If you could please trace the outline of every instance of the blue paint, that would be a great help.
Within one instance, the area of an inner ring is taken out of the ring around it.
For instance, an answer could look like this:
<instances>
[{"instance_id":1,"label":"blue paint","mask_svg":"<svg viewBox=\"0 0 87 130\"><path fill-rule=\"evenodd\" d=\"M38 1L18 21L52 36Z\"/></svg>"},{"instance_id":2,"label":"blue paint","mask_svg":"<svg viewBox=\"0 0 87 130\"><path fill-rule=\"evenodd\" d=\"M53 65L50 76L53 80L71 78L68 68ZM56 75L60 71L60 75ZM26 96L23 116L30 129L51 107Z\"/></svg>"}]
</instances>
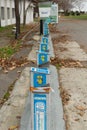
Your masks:
<instances>
[{"instance_id":1,"label":"blue paint","mask_svg":"<svg viewBox=\"0 0 87 130\"><path fill-rule=\"evenodd\" d=\"M46 94L34 94L33 99L34 97L34 130L47 130L47 117L46 112L47 114L46 110L47 112L47 100L46 102L47 99Z\"/></svg>"},{"instance_id":2,"label":"blue paint","mask_svg":"<svg viewBox=\"0 0 87 130\"><path fill-rule=\"evenodd\" d=\"M43 27L43 32L44 36L48 35L49 33L48 24L45 20L44 22Z\"/></svg>"},{"instance_id":3,"label":"blue paint","mask_svg":"<svg viewBox=\"0 0 87 130\"><path fill-rule=\"evenodd\" d=\"M43 34L46 35L50 34L49 33L49 30L46 28L43 29Z\"/></svg>"},{"instance_id":4,"label":"blue paint","mask_svg":"<svg viewBox=\"0 0 87 130\"><path fill-rule=\"evenodd\" d=\"M47 52L48 50L48 44L41 43L40 46L40 51Z\"/></svg>"},{"instance_id":5,"label":"blue paint","mask_svg":"<svg viewBox=\"0 0 87 130\"><path fill-rule=\"evenodd\" d=\"M41 65L46 63L49 62L48 55L49 57L49 54L45 52L46 53L41 53L43 52L37 54L37 61L38 65Z\"/></svg>"},{"instance_id":6,"label":"blue paint","mask_svg":"<svg viewBox=\"0 0 87 130\"><path fill-rule=\"evenodd\" d=\"M42 37L42 43L46 44L50 43L49 42L47 37Z\"/></svg>"},{"instance_id":7,"label":"blue paint","mask_svg":"<svg viewBox=\"0 0 87 130\"><path fill-rule=\"evenodd\" d=\"M44 87L45 86L47 81L46 80L46 74L38 73L34 73L33 76L33 80L34 86L35 88L40 87Z\"/></svg>"}]
</instances>

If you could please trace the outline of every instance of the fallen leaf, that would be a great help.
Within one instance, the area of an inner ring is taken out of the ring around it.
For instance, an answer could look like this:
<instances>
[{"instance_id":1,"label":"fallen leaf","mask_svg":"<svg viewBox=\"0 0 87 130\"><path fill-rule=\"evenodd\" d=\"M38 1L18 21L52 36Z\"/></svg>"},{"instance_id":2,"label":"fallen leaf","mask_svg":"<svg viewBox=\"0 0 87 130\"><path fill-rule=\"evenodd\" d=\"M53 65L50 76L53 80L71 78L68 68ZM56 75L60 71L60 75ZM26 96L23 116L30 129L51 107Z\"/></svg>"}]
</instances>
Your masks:
<instances>
[{"instance_id":1,"label":"fallen leaf","mask_svg":"<svg viewBox=\"0 0 87 130\"><path fill-rule=\"evenodd\" d=\"M21 73L21 71L17 71L17 73Z\"/></svg>"},{"instance_id":2,"label":"fallen leaf","mask_svg":"<svg viewBox=\"0 0 87 130\"><path fill-rule=\"evenodd\" d=\"M84 111L80 111L78 114L82 117L85 113Z\"/></svg>"},{"instance_id":3,"label":"fallen leaf","mask_svg":"<svg viewBox=\"0 0 87 130\"><path fill-rule=\"evenodd\" d=\"M79 121L81 119L77 118L76 117L75 121Z\"/></svg>"},{"instance_id":4,"label":"fallen leaf","mask_svg":"<svg viewBox=\"0 0 87 130\"><path fill-rule=\"evenodd\" d=\"M87 110L87 108L83 106L75 106L76 108L77 109L81 111L83 111Z\"/></svg>"},{"instance_id":5,"label":"fallen leaf","mask_svg":"<svg viewBox=\"0 0 87 130\"><path fill-rule=\"evenodd\" d=\"M4 73L8 73L8 70L4 70Z\"/></svg>"},{"instance_id":6,"label":"fallen leaf","mask_svg":"<svg viewBox=\"0 0 87 130\"><path fill-rule=\"evenodd\" d=\"M19 126L12 126L7 130L16 130L14 129L19 128Z\"/></svg>"},{"instance_id":7,"label":"fallen leaf","mask_svg":"<svg viewBox=\"0 0 87 130\"><path fill-rule=\"evenodd\" d=\"M17 67L15 66L11 66L13 67L9 68L9 70L13 70Z\"/></svg>"}]
</instances>

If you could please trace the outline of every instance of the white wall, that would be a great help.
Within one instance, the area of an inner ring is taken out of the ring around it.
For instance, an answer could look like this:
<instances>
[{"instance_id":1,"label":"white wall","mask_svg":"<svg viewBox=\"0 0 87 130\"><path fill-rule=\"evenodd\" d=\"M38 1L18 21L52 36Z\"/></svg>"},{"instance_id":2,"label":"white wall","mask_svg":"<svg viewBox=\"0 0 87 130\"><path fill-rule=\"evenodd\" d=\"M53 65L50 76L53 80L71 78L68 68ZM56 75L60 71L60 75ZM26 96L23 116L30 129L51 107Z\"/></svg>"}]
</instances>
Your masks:
<instances>
[{"instance_id":1,"label":"white wall","mask_svg":"<svg viewBox=\"0 0 87 130\"><path fill-rule=\"evenodd\" d=\"M4 7L4 16L5 16L5 19L4 20L3 19L1 20L1 26L7 26L7 25L15 24L15 18L12 18L12 8L14 8L14 0L0 0L0 9L1 7ZM29 9L27 13L26 22L28 24L28 23L33 22L33 8L31 7ZM23 23L23 2L22 5L19 6L21 7L21 10L20 10L20 21L21 21L21 23ZM7 8L10 8L10 14L9 15L10 15L10 19L7 18ZM26 1L26 9L28 4ZM0 13L0 16L1 16L1 13ZM1 11L0 11L1 12Z\"/></svg>"},{"instance_id":2,"label":"white wall","mask_svg":"<svg viewBox=\"0 0 87 130\"><path fill-rule=\"evenodd\" d=\"M30 7L27 12L26 19L26 24L31 23L29 22L33 22L33 7ZM23 22L23 4L22 2L21 7L22 10L20 14L20 20L22 24ZM30 2L26 2L25 9L26 9L29 3Z\"/></svg>"},{"instance_id":3,"label":"white wall","mask_svg":"<svg viewBox=\"0 0 87 130\"><path fill-rule=\"evenodd\" d=\"M4 7L4 17L5 15L4 21L2 18L1 23L2 28L4 26L5 26L13 24L15 24L15 18L12 18L12 8L14 8L14 0L0 0L1 1L0 6L0 7ZM10 18L8 20L7 15L7 8L9 8L9 16Z\"/></svg>"}]
</instances>

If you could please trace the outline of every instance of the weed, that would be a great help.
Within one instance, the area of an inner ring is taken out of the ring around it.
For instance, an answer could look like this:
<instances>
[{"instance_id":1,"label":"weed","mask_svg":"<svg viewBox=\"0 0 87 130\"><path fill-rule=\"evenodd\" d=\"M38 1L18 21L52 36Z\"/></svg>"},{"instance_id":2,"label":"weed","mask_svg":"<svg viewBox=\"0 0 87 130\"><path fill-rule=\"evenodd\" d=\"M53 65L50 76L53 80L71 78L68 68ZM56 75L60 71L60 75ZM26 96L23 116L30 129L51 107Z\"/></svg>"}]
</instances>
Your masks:
<instances>
[{"instance_id":1,"label":"weed","mask_svg":"<svg viewBox=\"0 0 87 130\"><path fill-rule=\"evenodd\" d=\"M20 45L21 40L19 43L14 46L6 46L2 48L0 48L0 58L8 58L14 54L20 47L21 43Z\"/></svg>"},{"instance_id":2,"label":"weed","mask_svg":"<svg viewBox=\"0 0 87 130\"><path fill-rule=\"evenodd\" d=\"M56 64L56 68L59 69L60 69L61 65L62 64Z\"/></svg>"},{"instance_id":3,"label":"weed","mask_svg":"<svg viewBox=\"0 0 87 130\"><path fill-rule=\"evenodd\" d=\"M4 96L4 99L8 100L8 97L9 99L10 94L8 91Z\"/></svg>"}]
</instances>

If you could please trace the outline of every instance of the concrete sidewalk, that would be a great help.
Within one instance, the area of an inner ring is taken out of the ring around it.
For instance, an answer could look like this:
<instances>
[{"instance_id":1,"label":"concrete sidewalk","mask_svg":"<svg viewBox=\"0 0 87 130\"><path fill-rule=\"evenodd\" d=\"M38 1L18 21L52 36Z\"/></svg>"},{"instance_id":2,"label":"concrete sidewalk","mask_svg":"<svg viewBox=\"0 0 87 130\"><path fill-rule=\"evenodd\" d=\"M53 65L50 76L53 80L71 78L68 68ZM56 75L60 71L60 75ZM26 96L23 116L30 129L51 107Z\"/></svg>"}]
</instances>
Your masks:
<instances>
[{"instance_id":1,"label":"concrete sidewalk","mask_svg":"<svg viewBox=\"0 0 87 130\"><path fill-rule=\"evenodd\" d=\"M71 65L71 68L69 65L66 67L60 67L59 72L60 85L60 89L63 91L63 95L64 107L64 115L66 123L66 126L67 130L87 130L87 54L82 50L77 42L73 41L67 41L63 43L59 42L59 43L54 45L56 57L58 57L58 59L68 62L68 60L75 61L73 62L75 63ZM78 64L78 67L76 67L73 65L76 64ZM70 61L69 62L70 64Z\"/></svg>"},{"instance_id":2,"label":"concrete sidewalk","mask_svg":"<svg viewBox=\"0 0 87 130\"><path fill-rule=\"evenodd\" d=\"M23 110L24 112L28 107L26 109L26 102L27 98L29 95L30 80L30 68L28 67L24 69L19 79L18 80L15 84L14 89L9 99L3 106L0 111L0 130L7 130L13 128L15 130L19 130L20 124L20 119L23 114ZM53 91L54 89L54 94L52 91L51 96L51 101L50 108L51 108L49 113L50 119L50 128L51 130L56 129L65 130L65 125L63 117L63 111L61 97L60 99L59 84L57 75L57 71L55 67L51 66L51 80L50 80ZM28 60L32 60L32 61L36 62L37 57L36 56L36 50L38 50L39 46L39 44L34 44L34 45L31 52L28 57ZM30 115L31 112L29 111L28 113L23 116L22 119L23 120L22 122L23 124L21 125L25 125L22 130L26 130L25 129L27 118L27 114ZM50 36L50 56L53 57L55 56L54 53L51 38ZM28 98L29 99L29 109L31 107L30 98ZM26 120L25 122L25 118L26 116ZM55 79L54 77L55 74ZM31 121L30 122L31 124Z\"/></svg>"},{"instance_id":3,"label":"concrete sidewalk","mask_svg":"<svg viewBox=\"0 0 87 130\"><path fill-rule=\"evenodd\" d=\"M79 61L80 65L82 65L77 68L72 66L73 67L62 67L59 69L60 89L64 90L64 91L69 97L68 103L64 104L64 117L66 124L66 128L69 130L87 130L87 69L86 67L84 68L83 64L81 63L86 62L87 64L87 55L80 47L75 41L69 42L71 41L67 41L64 43L55 44L54 47L56 57L57 57L62 60L69 60L71 59L77 61L75 62ZM18 130L18 128L20 124L20 118L25 108L26 100L28 96L29 89L30 83L30 75L29 71L30 69L29 67L24 69L19 79L16 83L14 87L14 89L9 100L4 104L0 111L0 130L8 130L11 126L15 129L13 130ZM36 57L35 52L36 51L32 50L30 56L29 54L28 58L36 61ZM38 49L39 44L37 45L35 45L33 49ZM64 49L62 52L61 48L65 48ZM55 94L56 92L58 90L55 90ZM60 130L59 128L58 130ZM66 97L65 98L66 100Z\"/></svg>"}]
</instances>

